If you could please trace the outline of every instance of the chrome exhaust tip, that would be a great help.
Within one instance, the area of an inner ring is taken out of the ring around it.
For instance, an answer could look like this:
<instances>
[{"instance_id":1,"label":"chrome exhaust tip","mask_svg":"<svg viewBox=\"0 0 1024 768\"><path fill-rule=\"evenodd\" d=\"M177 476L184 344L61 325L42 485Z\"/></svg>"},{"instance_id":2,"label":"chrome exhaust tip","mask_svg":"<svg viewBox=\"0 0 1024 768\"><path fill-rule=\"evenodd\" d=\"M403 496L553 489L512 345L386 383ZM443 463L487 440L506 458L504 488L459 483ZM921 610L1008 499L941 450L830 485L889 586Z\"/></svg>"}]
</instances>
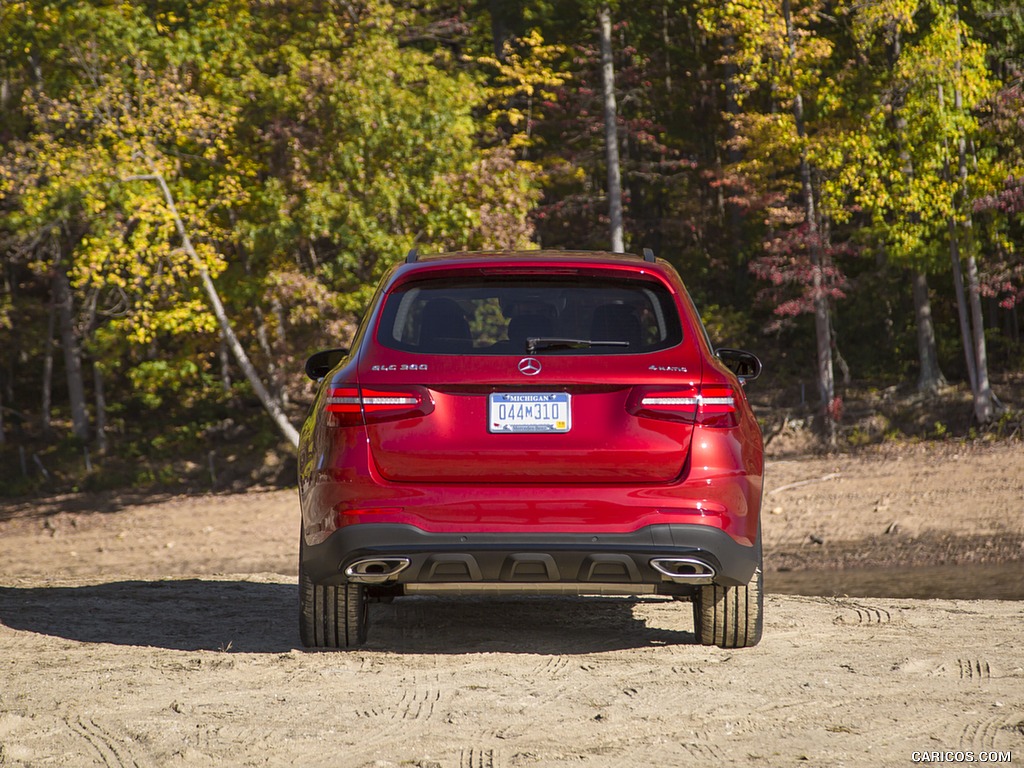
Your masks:
<instances>
[{"instance_id":1,"label":"chrome exhaust tip","mask_svg":"<svg viewBox=\"0 0 1024 768\"><path fill-rule=\"evenodd\" d=\"M354 583L376 585L383 584L396 579L398 575L410 565L411 561L409 557L382 557L378 558L369 558L358 560L347 566L344 572L347 579Z\"/></svg>"},{"instance_id":2,"label":"chrome exhaust tip","mask_svg":"<svg viewBox=\"0 0 1024 768\"><path fill-rule=\"evenodd\" d=\"M710 584L716 576L716 569L705 561L694 557L663 557L651 559L650 565L657 571L675 583L688 584Z\"/></svg>"}]
</instances>

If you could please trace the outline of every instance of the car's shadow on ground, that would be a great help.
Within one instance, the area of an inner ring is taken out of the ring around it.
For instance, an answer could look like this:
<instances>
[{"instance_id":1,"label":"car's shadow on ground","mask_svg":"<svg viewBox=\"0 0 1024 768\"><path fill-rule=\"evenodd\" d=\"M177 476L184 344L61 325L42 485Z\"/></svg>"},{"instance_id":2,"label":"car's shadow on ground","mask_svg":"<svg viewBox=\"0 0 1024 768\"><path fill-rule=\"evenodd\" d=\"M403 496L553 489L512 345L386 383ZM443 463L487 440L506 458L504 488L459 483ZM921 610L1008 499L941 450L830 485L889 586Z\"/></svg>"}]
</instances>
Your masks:
<instances>
[{"instance_id":1,"label":"car's shadow on ground","mask_svg":"<svg viewBox=\"0 0 1024 768\"><path fill-rule=\"evenodd\" d=\"M148 646L177 650L223 650L263 653L287 652L299 644L295 629L297 609L296 587L290 584L190 579L152 581L138 580L69 587L0 587L0 623L13 629L29 631L89 643Z\"/></svg>"},{"instance_id":2,"label":"car's shadow on ground","mask_svg":"<svg viewBox=\"0 0 1024 768\"><path fill-rule=\"evenodd\" d=\"M473 653L488 652L556 654L579 654L632 648L695 643L693 632L653 626L637 616L636 607L644 603L657 603L667 611L673 626L690 612L690 605L659 598L613 597L507 597L438 598L432 597L401 598L388 605L371 605L371 624L367 648L402 653Z\"/></svg>"},{"instance_id":3,"label":"car's shadow on ground","mask_svg":"<svg viewBox=\"0 0 1024 768\"><path fill-rule=\"evenodd\" d=\"M0 587L0 623L12 629L33 632L80 642L154 647L182 651L206 650L251 653L285 653L299 648L297 591L295 584L193 579L189 580L129 581L70 587ZM365 651L450 654L492 652L574 654L695 642L692 632L654 627L635 616L634 608L644 602L666 602L660 599L511 597L494 599L417 597L370 605L370 632ZM689 605L666 603L666 610L689 611Z\"/></svg>"}]
</instances>

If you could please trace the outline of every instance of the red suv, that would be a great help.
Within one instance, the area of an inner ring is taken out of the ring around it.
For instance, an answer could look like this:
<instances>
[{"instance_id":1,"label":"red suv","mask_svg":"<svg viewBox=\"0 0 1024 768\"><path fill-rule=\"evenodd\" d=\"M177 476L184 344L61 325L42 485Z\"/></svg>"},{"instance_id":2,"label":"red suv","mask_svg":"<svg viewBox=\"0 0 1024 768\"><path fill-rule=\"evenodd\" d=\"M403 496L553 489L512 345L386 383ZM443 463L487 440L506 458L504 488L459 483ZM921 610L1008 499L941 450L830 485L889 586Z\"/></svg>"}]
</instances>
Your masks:
<instances>
[{"instance_id":1,"label":"red suv","mask_svg":"<svg viewBox=\"0 0 1024 768\"><path fill-rule=\"evenodd\" d=\"M301 435L298 466L302 519L299 566L301 639L305 646L347 648L365 641L370 600L417 594L664 595L692 601L697 642L725 647L754 646L762 634L760 514L764 442L742 386L762 369L751 353L713 348L678 273L653 255L536 251L410 256L383 278L349 350L326 350L310 357L305 370L320 388Z\"/></svg>"}]
</instances>

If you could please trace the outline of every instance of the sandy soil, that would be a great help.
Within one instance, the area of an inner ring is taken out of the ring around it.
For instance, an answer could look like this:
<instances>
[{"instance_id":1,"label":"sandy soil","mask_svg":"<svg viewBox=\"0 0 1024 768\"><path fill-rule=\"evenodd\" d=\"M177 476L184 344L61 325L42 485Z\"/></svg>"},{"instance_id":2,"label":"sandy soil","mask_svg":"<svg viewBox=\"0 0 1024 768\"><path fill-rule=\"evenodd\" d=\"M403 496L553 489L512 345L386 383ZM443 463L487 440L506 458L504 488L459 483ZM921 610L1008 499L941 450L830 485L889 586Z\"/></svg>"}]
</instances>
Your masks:
<instances>
[{"instance_id":1,"label":"sandy soil","mask_svg":"<svg viewBox=\"0 0 1024 768\"><path fill-rule=\"evenodd\" d=\"M0 506L0 766L282 766L485 768L523 766L908 766L917 752L1012 753L1012 764L1024 765L1024 602L768 595L765 638L755 650L727 651L694 646L689 606L658 598L402 599L372 608L370 643L355 653L310 653L297 647L294 549L298 519L294 490L140 500L77 496ZM764 530L768 586L800 573L814 581L818 569L945 563L997 567L1011 578L1024 579L1024 450L1018 442L991 446L923 446L828 458L776 459L769 464Z\"/></svg>"}]
</instances>

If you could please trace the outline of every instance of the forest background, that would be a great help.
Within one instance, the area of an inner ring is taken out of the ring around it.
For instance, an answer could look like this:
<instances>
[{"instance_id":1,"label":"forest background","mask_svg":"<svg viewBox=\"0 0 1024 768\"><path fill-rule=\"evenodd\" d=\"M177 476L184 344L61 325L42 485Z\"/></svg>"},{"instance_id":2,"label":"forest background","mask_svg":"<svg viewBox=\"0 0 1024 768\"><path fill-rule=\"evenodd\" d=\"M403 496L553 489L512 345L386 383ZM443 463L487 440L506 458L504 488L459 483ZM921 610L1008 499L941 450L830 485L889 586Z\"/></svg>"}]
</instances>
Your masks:
<instances>
[{"instance_id":1,"label":"forest background","mask_svg":"<svg viewBox=\"0 0 1024 768\"><path fill-rule=\"evenodd\" d=\"M301 366L309 352L347 343L379 276L415 246L420 251L529 248L609 249L620 235L628 252L650 247L680 270L717 344L754 350L767 362L769 387L752 393L770 439L794 420L813 425L826 448L903 437L1020 433L1024 361L1019 304L1024 298L1024 7L1020 2L919 0L660 0L644 3L595 3L588 0L203 0L5 0L0 15L0 495L56 488L223 484L237 463L246 479L295 478L285 459L291 437L265 416L268 409L295 426L312 396Z\"/></svg>"}]
</instances>

